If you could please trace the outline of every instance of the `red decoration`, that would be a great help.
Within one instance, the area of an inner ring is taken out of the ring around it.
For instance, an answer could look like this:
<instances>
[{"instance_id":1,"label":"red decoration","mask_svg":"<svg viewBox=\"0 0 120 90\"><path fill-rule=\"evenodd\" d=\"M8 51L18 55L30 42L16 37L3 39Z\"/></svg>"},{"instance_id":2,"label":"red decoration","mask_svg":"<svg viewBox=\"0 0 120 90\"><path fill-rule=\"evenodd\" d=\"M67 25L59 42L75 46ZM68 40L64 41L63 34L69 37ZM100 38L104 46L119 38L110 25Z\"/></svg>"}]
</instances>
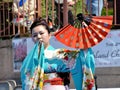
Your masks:
<instances>
[{"instance_id":1,"label":"red decoration","mask_svg":"<svg viewBox=\"0 0 120 90\"><path fill-rule=\"evenodd\" d=\"M57 40L61 42L67 46L72 47L70 48L75 48L86 49L91 47L99 43L106 37L110 30L112 23L112 18L114 17L110 16L95 16L88 18L90 17L84 17L80 16L80 18L79 16L74 25L75 26L73 26L69 24L60 29L59 31L55 33L55 38L56 36Z\"/></svg>"}]
</instances>

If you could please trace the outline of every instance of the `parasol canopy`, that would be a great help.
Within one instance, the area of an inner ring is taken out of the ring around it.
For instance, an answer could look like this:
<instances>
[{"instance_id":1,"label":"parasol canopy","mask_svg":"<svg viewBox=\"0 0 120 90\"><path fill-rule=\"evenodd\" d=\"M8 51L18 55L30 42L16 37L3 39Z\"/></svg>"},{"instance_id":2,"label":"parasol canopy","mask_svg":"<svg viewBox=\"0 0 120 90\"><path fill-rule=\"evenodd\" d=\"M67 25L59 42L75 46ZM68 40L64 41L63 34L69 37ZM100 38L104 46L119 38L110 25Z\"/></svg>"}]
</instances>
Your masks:
<instances>
[{"instance_id":1,"label":"parasol canopy","mask_svg":"<svg viewBox=\"0 0 120 90\"><path fill-rule=\"evenodd\" d=\"M99 43L106 37L110 30L112 23L112 18L114 17L110 16L83 16L83 13L82 15L81 13L77 15L77 19L74 22L74 26L73 26L69 24L60 29L59 31L55 33L55 36L57 40L69 47L79 49L86 49L91 47Z\"/></svg>"}]
</instances>

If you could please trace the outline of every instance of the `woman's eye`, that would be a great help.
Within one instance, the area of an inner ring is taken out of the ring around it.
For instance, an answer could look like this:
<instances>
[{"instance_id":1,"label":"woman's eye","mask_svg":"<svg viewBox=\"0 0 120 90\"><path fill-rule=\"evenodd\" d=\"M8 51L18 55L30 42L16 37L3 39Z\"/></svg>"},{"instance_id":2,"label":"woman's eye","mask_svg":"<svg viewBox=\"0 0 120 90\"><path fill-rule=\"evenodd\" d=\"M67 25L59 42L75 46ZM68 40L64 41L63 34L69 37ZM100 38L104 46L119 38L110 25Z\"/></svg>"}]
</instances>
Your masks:
<instances>
[{"instance_id":1,"label":"woman's eye","mask_svg":"<svg viewBox=\"0 0 120 90\"><path fill-rule=\"evenodd\" d=\"M41 32L37 32L39 33L32 33L34 34L31 36L36 37L39 35L37 34L42 35L45 33Z\"/></svg>"},{"instance_id":2,"label":"woman's eye","mask_svg":"<svg viewBox=\"0 0 120 90\"><path fill-rule=\"evenodd\" d=\"M40 35L45 34L41 32L40 34L39 32Z\"/></svg>"},{"instance_id":3,"label":"woman's eye","mask_svg":"<svg viewBox=\"0 0 120 90\"><path fill-rule=\"evenodd\" d=\"M34 34L31 36L36 37L37 37L37 34Z\"/></svg>"}]
</instances>

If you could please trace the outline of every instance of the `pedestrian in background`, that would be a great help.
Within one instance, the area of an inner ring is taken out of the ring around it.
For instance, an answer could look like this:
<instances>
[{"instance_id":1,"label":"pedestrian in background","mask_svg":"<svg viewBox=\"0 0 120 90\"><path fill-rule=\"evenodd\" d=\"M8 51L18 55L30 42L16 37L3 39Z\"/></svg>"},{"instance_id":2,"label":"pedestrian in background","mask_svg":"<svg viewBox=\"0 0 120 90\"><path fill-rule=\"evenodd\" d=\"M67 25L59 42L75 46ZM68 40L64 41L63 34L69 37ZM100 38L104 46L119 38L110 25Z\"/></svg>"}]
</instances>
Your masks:
<instances>
[{"instance_id":1,"label":"pedestrian in background","mask_svg":"<svg viewBox=\"0 0 120 90\"><path fill-rule=\"evenodd\" d=\"M102 11L103 7L103 6L107 4L107 0L86 0L86 4L87 12L92 15L97 16L101 16Z\"/></svg>"}]
</instances>

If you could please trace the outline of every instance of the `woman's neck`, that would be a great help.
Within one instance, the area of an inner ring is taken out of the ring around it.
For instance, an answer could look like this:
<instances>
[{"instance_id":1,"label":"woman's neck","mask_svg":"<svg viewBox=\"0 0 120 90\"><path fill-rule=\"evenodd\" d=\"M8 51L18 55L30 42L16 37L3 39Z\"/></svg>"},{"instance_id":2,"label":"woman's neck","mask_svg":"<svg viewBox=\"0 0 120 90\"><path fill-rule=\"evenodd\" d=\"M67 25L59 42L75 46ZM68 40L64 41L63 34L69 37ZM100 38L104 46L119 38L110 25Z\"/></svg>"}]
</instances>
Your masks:
<instances>
[{"instance_id":1,"label":"woman's neck","mask_svg":"<svg viewBox=\"0 0 120 90\"><path fill-rule=\"evenodd\" d=\"M43 48L47 49L50 44L49 43L43 46L45 47Z\"/></svg>"}]
</instances>

